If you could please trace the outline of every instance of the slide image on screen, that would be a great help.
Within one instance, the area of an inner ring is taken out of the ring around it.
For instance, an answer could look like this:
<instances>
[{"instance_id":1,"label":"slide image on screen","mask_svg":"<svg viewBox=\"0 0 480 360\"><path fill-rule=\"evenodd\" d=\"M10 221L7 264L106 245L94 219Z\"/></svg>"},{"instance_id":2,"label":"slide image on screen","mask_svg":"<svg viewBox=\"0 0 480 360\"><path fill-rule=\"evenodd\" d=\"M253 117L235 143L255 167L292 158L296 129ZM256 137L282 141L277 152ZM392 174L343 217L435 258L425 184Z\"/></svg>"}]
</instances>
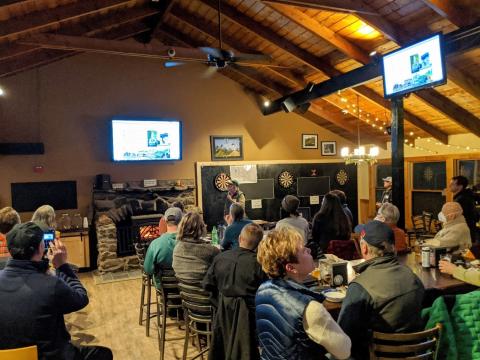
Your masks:
<instances>
[{"instance_id":1,"label":"slide image on screen","mask_svg":"<svg viewBox=\"0 0 480 360\"><path fill-rule=\"evenodd\" d=\"M130 161L153 160L176 160L181 158L180 122L176 121L157 121L120 120L112 120L113 151L114 161Z\"/></svg>"},{"instance_id":2,"label":"slide image on screen","mask_svg":"<svg viewBox=\"0 0 480 360\"><path fill-rule=\"evenodd\" d=\"M444 73L439 36L435 36L411 46L393 53L385 55L383 59L385 93L387 96L399 93L405 93L411 90L429 86L431 84L441 82L444 78Z\"/></svg>"}]
</instances>

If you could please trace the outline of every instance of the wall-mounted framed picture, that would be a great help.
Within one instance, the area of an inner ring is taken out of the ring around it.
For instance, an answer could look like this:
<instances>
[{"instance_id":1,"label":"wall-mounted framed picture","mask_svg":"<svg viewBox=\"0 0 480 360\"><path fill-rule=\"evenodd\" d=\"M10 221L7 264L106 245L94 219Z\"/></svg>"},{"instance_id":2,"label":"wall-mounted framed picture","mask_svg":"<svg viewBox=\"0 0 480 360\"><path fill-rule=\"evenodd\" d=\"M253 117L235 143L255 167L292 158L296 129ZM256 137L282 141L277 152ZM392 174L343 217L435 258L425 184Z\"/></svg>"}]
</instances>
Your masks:
<instances>
[{"instance_id":1,"label":"wall-mounted framed picture","mask_svg":"<svg viewBox=\"0 0 480 360\"><path fill-rule=\"evenodd\" d=\"M302 149L318 149L318 135L316 134L302 134Z\"/></svg>"},{"instance_id":2,"label":"wall-mounted framed picture","mask_svg":"<svg viewBox=\"0 0 480 360\"><path fill-rule=\"evenodd\" d=\"M337 154L336 145L336 141L322 141L321 144L321 155L324 156L334 156Z\"/></svg>"},{"instance_id":3,"label":"wall-mounted framed picture","mask_svg":"<svg viewBox=\"0 0 480 360\"><path fill-rule=\"evenodd\" d=\"M243 160L243 136L210 136L211 150L211 157L212 161L231 160Z\"/></svg>"}]
</instances>

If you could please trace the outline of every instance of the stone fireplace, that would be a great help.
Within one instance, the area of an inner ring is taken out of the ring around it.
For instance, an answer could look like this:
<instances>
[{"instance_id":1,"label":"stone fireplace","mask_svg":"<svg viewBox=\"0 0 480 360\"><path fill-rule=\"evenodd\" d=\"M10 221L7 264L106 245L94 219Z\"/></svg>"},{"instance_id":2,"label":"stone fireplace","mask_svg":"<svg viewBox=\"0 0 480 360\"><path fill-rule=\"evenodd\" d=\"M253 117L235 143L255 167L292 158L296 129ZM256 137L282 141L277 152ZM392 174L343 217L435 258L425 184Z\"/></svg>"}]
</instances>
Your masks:
<instances>
[{"instance_id":1,"label":"stone fireplace","mask_svg":"<svg viewBox=\"0 0 480 360\"><path fill-rule=\"evenodd\" d=\"M158 180L158 186L151 188L144 188L140 186L140 182L131 182L120 190L94 190L93 195L94 225L96 236L96 247L98 251L97 262L98 271L102 273L114 271L121 271L138 268L139 264L134 248L134 242L149 242L158 236L157 230L158 223L165 210L176 201L181 201L184 205L186 210L195 207L195 187L193 178L186 180Z\"/></svg>"}]
</instances>

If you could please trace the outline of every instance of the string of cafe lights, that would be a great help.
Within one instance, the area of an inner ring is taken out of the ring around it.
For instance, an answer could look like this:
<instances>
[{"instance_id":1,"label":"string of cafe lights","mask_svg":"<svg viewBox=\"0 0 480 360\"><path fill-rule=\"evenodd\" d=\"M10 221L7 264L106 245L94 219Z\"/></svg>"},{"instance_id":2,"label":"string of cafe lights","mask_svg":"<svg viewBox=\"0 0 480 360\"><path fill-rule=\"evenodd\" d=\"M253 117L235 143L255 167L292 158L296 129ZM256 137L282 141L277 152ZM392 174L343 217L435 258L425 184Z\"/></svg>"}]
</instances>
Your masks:
<instances>
[{"instance_id":1,"label":"string of cafe lights","mask_svg":"<svg viewBox=\"0 0 480 360\"><path fill-rule=\"evenodd\" d=\"M386 127L388 126L386 121L380 120L378 115L373 114L360 109L356 109L356 105L347 101L349 100L342 95L342 91L338 91L337 94L340 98L340 102L345 105L341 112L346 115L350 113L354 116L357 116L357 110L358 112L358 118L363 120L373 128L383 132L384 136L388 134ZM438 151L426 148L415 144L415 140L421 139L418 135L415 139L415 133L412 130L404 135L411 138L405 138L404 142L406 146L433 154L438 154ZM451 144L444 144L437 141L435 142L430 139L426 139L426 142L431 143L437 146L443 146L447 148L468 151L480 151L480 148L475 147ZM383 115L385 120L387 117L386 110Z\"/></svg>"}]
</instances>

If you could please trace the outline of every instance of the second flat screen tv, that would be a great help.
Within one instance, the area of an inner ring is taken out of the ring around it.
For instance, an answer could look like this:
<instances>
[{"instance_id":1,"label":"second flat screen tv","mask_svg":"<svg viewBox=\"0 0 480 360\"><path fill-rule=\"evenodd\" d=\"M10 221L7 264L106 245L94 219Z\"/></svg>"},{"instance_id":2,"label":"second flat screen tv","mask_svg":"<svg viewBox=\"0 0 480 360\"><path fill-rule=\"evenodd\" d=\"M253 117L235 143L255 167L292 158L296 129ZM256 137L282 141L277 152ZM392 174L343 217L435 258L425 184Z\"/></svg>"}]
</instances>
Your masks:
<instances>
[{"instance_id":1,"label":"second flat screen tv","mask_svg":"<svg viewBox=\"0 0 480 360\"><path fill-rule=\"evenodd\" d=\"M385 98L390 98L401 95L424 88L442 84L446 82L445 60L442 45L442 34L437 34L428 38L397 50L383 56L382 60L383 64L383 76L384 92Z\"/></svg>"},{"instance_id":2,"label":"second flat screen tv","mask_svg":"<svg viewBox=\"0 0 480 360\"><path fill-rule=\"evenodd\" d=\"M113 161L157 161L182 160L181 122L177 120L167 119L112 119L111 126L112 157Z\"/></svg>"}]
</instances>

